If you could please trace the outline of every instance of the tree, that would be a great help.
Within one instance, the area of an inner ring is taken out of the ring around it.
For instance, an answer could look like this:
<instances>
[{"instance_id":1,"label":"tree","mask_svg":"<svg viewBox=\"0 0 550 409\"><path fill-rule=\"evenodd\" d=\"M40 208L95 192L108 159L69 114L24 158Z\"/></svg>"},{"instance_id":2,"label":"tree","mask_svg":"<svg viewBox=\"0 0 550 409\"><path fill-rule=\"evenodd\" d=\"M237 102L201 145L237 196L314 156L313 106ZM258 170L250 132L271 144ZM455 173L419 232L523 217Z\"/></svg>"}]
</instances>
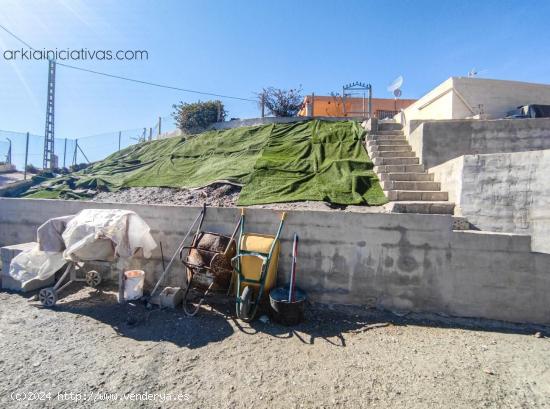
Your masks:
<instances>
[{"instance_id":1,"label":"tree","mask_svg":"<svg viewBox=\"0 0 550 409\"><path fill-rule=\"evenodd\" d=\"M263 102L269 113L277 117L289 117L296 116L297 114L303 106L303 97L301 94L302 89L300 88L286 90L269 87L263 89L258 95L260 106Z\"/></svg>"},{"instance_id":2,"label":"tree","mask_svg":"<svg viewBox=\"0 0 550 409\"><path fill-rule=\"evenodd\" d=\"M176 122L178 128L188 134L192 134L202 132L211 124L222 121L225 119L227 113L222 102L220 100L203 102L199 101L195 103L185 103L181 102L173 105L174 111L172 115Z\"/></svg>"}]
</instances>

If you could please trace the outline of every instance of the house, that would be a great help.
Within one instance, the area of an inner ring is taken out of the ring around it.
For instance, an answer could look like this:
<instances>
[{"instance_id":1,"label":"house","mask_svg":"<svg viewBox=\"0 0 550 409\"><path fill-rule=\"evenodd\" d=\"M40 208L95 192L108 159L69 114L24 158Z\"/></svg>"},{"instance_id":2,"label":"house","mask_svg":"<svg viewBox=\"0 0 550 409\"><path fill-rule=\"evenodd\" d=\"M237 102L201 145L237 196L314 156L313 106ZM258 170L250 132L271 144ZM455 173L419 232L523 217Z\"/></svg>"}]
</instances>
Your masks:
<instances>
[{"instance_id":1,"label":"house","mask_svg":"<svg viewBox=\"0 0 550 409\"><path fill-rule=\"evenodd\" d=\"M309 95L304 98L303 107L297 116L323 117L368 117L368 106L369 102L368 98L349 97L345 98L345 107L342 96L325 96ZM416 100L412 99L386 98L371 98L371 107L373 116L380 119L392 117L397 113L413 104Z\"/></svg>"}]
</instances>

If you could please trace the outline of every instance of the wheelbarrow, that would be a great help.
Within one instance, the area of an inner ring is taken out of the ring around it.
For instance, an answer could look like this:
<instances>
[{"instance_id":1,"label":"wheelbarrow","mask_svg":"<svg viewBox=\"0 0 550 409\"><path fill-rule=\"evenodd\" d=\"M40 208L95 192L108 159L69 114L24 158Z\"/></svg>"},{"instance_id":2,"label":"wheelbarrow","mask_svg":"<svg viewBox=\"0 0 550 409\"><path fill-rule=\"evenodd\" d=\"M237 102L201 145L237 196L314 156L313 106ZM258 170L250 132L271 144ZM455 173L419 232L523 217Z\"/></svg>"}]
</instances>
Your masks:
<instances>
[{"instance_id":1,"label":"wheelbarrow","mask_svg":"<svg viewBox=\"0 0 550 409\"><path fill-rule=\"evenodd\" d=\"M279 226L275 235L269 235L244 232L245 218L245 210L241 209L240 230L236 256L231 260L237 274L236 297L236 316L247 323L254 319L263 296L267 294L276 285L277 275L278 259L280 247L280 236L286 215L285 211L281 214Z\"/></svg>"},{"instance_id":2,"label":"wheelbarrow","mask_svg":"<svg viewBox=\"0 0 550 409\"><path fill-rule=\"evenodd\" d=\"M79 262L69 261L62 275L53 287L44 288L39 291L38 298L42 305L46 307L54 307L58 300L60 293L67 287L74 282L84 282L90 287L95 288L99 286L102 280L101 274L95 270L91 270L85 271L85 262ZM94 261L95 264L107 264L107 262L99 261Z\"/></svg>"},{"instance_id":3,"label":"wheelbarrow","mask_svg":"<svg viewBox=\"0 0 550 409\"><path fill-rule=\"evenodd\" d=\"M187 316L195 316L208 295L216 293L228 293L232 283L233 268L231 262L236 253L236 244L234 239L240 224L240 219L231 237L216 233L201 230L206 213L206 207L203 207L200 223L194 236L191 245L182 247L180 251L180 259L186 268L186 280L187 284L183 298L183 309ZM193 305L190 299L191 294L200 299Z\"/></svg>"}]
</instances>

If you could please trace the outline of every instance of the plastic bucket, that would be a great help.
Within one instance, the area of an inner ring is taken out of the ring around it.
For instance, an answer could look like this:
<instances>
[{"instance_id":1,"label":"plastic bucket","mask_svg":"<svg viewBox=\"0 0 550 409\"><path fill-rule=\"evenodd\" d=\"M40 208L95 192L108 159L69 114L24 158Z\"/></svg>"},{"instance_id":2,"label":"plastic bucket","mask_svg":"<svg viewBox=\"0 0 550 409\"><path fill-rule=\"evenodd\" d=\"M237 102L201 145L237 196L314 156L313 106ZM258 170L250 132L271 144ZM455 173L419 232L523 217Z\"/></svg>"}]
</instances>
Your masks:
<instances>
[{"instance_id":1,"label":"plastic bucket","mask_svg":"<svg viewBox=\"0 0 550 409\"><path fill-rule=\"evenodd\" d=\"M306 298L305 293L298 289L296 291L295 302L288 302L289 292L289 288L275 288L270 293L270 303L274 320L279 323L288 326L296 325L303 321L304 316L305 302Z\"/></svg>"},{"instance_id":2,"label":"plastic bucket","mask_svg":"<svg viewBox=\"0 0 550 409\"><path fill-rule=\"evenodd\" d=\"M144 279L145 273L141 270L130 270L125 272L124 273L124 294L125 300L137 300L143 296Z\"/></svg>"}]
</instances>

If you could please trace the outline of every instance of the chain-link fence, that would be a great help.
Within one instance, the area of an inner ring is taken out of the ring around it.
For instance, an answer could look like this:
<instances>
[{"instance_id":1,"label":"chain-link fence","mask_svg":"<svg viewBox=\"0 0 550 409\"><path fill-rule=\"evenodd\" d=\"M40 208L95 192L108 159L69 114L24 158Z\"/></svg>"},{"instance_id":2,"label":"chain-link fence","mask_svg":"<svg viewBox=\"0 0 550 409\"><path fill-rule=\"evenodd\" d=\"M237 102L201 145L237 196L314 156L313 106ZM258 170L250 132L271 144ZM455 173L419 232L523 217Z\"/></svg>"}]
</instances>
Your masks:
<instances>
[{"instance_id":1,"label":"chain-link fence","mask_svg":"<svg viewBox=\"0 0 550 409\"><path fill-rule=\"evenodd\" d=\"M9 144L10 146L9 142L0 141L0 164L4 163L8 160Z\"/></svg>"},{"instance_id":2,"label":"chain-link fence","mask_svg":"<svg viewBox=\"0 0 550 409\"><path fill-rule=\"evenodd\" d=\"M57 167L69 167L74 164L87 163L101 160L113 153L134 144L154 139L160 134L175 129L174 120L169 116L159 117L153 126L119 131L96 135L74 138L55 138L54 147L54 152L57 157ZM11 142L11 161L18 170L24 170L25 164L34 166L39 169L43 167L44 143L44 137L40 135L28 134L28 144L26 133L0 130L0 162L6 161Z\"/></svg>"}]
</instances>

